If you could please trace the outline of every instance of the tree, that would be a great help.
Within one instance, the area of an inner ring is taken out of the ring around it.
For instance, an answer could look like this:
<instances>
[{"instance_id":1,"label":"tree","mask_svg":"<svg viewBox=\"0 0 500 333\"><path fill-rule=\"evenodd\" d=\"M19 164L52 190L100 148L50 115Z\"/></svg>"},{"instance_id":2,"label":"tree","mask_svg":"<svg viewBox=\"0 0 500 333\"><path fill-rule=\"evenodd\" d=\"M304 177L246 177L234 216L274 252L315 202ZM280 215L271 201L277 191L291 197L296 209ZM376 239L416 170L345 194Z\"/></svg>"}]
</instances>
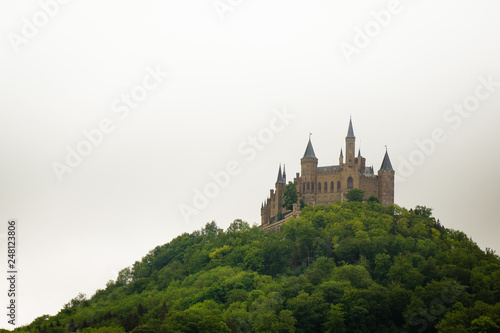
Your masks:
<instances>
[{"instance_id":1,"label":"tree","mask_svg":"<svg viewBox=\"0 0 500 333\"><path fill-rule=\"evenodd\" d=\"M295 183L290 182L286 187L284 191L284 202L283 207L284 207L288 210L292 210L293 208L293 204L297 203L298 201L298 196Z\"/></svg>"},{"instance_id":2,"label":"tree","mask_svg":"<svg viewBox=\"0 0 500 333\"><path fill-rule=\"evenodd\" d=\"M124 329L128 332L132 330L136 327L140 325L140 319L139 315L137 311L136 311L129 313L122 319L121 323Z\"/></svg>"},{"instance_id":3,"label":"tree","mask_svg":"<svg viewBox=\"0 0 500 333\"><path fill-rule=\"evenodd\" d=\"M344 318L345 314L342 308L342 304L331 304L330 309L327 315L327 320L324 326L326 332L337 333L345 333L346 331L344 322Z\"/></svg>"},{"instance_id":4,"label":"tree","mask_svg":"<svg viewBox=\"0 0 500 333\"><path fill-rule=\"evenodd\" d=\"M118 273L118 276L116 280L116 284L117 284L120 286L127 286L133 279L133 271L131 267L127 267L123 269Z\"/></svg>"},{"instance_id":5,"label":"tree","mask_svg":"<svg viewBox=\"0 0 500 333\"><path fill-rule=\"evenodd\" d=\"M250 229L250 227L248 223L240 219L236 219L230 224L226 231L228 233L234 233L240 231L246 231Z\"/></svg>"},{"instance_id":6,"label":"tree","mask_svg":"<svg viewBox=\"0 0 500 333\"><path fill-rule=\"evenodd\" d=\"M292 298L287 301L287 308L292 311L293 317L297 319L296 327L298 332L321 332L323 324L326 321L329 308L329 305L325 302L321 293L314 293L310 295L302 289L296 297Z\"/></svg>"},{"instance_id":7,"label":"tree","mask_svg":"<svg viewBox=\"0 0 500 333\"><path fill-rule=\"evenodd\" d=\"M306 206L307 206L302 198L300 201L300 209L302 209Z\"/></svg>"},{"instance_id":8,"label":"tree","mask_svg":"<svg viewBox=\"0 0 500 333\"><path fill-rule=\"evenodd\" d=\"M87 300L87 298L86 294L80 292L78 296L74 298L68 303L64 305L64 308L67 309L71 307L76 307L83 303L83 302Z\"/></svg>"},{"instance_id":9,"label":"tree","mask_svg":"<svg viewBox=\"0 0 500 333\"><path fill-rule=\"evenodd\" d=\"M363 190L359 189L353 189L349 191L348 191L345 196L348 201L350 201L361 202L365 200L365 194Z\"/></svg>"},{"instance_id":10,"label":"tree","mask_svg":"<svg viewBox=\"0 0 500 333\"><path fill-rule=\"evenodd\" d=\"M373 195L369 197L367 201L370 202L380 203L380 202L379 198Z\"/></svg>"},{"instance_id":11,"label":"tree","mask_svg":"<svg viewBox=\"0 0 500 333\"><path fill-rule=\"evenodd\" d=\"M206 223L205 228L204 227L201 231L202 235L206 235L210 238L215 236L219 233L219 229L215 221L213 221L209 223Z\"/></svg>"},{"instance_id":12,"label":"tree","mask_svg":"<svg viewBox=\"0 0 500 333\"><path fill-rule=\"evenodd\" d=\"M282 214L279 210L276 216L276 221L279 221L283 219L284 217L283 212Z\"/></svg>"}]
</instances>

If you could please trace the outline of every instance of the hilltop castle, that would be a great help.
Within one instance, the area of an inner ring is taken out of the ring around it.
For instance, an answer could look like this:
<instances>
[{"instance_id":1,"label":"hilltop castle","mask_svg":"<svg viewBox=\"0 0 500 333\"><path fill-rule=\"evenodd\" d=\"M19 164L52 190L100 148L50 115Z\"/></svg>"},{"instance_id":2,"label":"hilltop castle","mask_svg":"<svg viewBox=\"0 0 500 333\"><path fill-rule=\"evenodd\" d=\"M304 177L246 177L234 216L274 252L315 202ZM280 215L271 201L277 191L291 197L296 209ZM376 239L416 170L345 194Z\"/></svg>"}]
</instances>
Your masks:
<instances>
[{"instance_id":1,"label":"hilltop castle","mask_svg":"<svg viewBox=\"0 0 500 333\"><path fill-rule=\"evenodd\" d=\"M301 173L296 173L295 181L299 202L303 201L306 205L331 204L336 201L345 201L345 193L352 189L360 189L364 191L367 198L373 195L379 198L380 203L387 206L394 203L394 173L388 154L386 150L378 175L374 174L373 167L367 167L365 159L358 150L358 156L355 158L355 137L351 119L345 141L345 150L346 154L345 161L341 148L338 165L318 167L318 160L315 154L310 137L303 157L301 159ZM274 191L270 189L270 195L261 207L261 226L266 229L273 227L278 215L283 219L298 213L298 204L294 205L293 212L283 207L284 199L284 192L286 185L286 172L283 166L283 173L280 165Z\"/></svg>"}]
</instances>

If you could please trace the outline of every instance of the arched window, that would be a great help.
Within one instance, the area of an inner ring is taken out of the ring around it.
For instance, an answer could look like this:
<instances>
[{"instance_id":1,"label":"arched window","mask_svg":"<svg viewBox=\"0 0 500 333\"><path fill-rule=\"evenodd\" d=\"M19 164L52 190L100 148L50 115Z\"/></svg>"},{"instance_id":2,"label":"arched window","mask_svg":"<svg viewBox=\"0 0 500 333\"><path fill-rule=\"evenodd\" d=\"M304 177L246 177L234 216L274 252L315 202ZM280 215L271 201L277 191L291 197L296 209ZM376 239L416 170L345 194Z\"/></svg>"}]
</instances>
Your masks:
<instances>
[{"instance_id":1,"label":"arched window","mask_svg":"<svg viewBox=\"0 0 500 333\"><path fill-rule=\"evenodd\" d=\"M347 180L347 189L349 190L353 189L353 179L354 178L350 177Z\"/></svg>"},{"instance_id":2,"label":"arched window","mask_svg":"<svg viewBox=\"0 0 500 333\"><path fill-rule=\"evenodd\" d=\"M318 186L318 193L321 193L321 184L319 181Z\"/></svg>"},{"instance_id":3,"label":"arched window","mask_svg":"<svg viewBox=\"0 0 500 333\"><path fill-rule=\"evenodd\" d=\"M328 189L328 185L327 182L324 182L324 193L327 193Z\"/></svg>"},{"instance_id":4,"label":"arched window","mask_svg":"<svg viewBox=\"0 0 500 333\"><path fill-rule=\"evenodd\" d=\"M339 180L337 183L337 192L340 192L341 188L341 184Z\"/></svg>"},{"instance_id":5,"label":"arched window","mask_svg":"<svg viewBox=\"0 0 500 333\"><path fill-rule=\"evenodd\" d=\"M331 181L330 186L330 192L334 192L334 183L335 182Z\"/></svg>"}]
</instances>

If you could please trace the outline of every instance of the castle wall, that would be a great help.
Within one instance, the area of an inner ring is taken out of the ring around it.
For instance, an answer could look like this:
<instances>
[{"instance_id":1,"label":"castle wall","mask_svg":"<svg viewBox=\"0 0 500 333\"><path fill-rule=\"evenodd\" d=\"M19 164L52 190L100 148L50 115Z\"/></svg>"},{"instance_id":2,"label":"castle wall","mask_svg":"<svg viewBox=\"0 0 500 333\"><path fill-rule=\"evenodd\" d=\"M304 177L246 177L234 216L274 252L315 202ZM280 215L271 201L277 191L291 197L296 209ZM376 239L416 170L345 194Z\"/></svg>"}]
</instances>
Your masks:
<instances>
[{"instance_id":1,"label":"castle wall","mask_svg":"<svg viewBox=\"0 0 500 333\"><path fill-rule=\"evenodd\" d=\"M365 192L365 197L368 198L371 196L375 196L378 197L379 195L379 189L378 178L379 177L370 175L370 176L361 175L360 178L360 184L359 188Z\"/></svg>"}]
</instances>

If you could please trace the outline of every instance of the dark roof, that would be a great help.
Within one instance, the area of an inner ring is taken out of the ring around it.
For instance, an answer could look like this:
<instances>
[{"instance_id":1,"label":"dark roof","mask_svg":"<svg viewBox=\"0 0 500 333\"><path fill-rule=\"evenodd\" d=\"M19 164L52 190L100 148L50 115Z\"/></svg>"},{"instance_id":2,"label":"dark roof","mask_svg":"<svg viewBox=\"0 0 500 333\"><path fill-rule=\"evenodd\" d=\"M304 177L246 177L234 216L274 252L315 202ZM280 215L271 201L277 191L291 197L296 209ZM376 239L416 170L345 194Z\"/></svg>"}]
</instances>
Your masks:
<instances>
[{"instance_id":1,"label":"dark roof","mask_svg":"<svg viewBox=\"0 0 500 333\"><path fill-rule=\"evenodd\" d=\"M277 183L281 184L284 183L283 177L282 176L281 165L280 163L278 176L277 181Z\"/></svg>"},{"instance_id":2,"label":"dark roof","mask_svg":"<svg viewBox=\"0 0 500 333\"><path fill-rule=\"evenodd\" d=\"M316 158L312 144L310 138L305 152L303 158Z\"/></svg>"},{"instance_id":3,"label":"dark roof","mask_svg":"<svg viewBox=\"0 0 500 333\"><path fill-rule=\"evenodd\" d=\"M394 171L391 163L390 160L387 150L386 151L380 170L385 170Z\"/></svg>"},{"instance_id":4,"label":"dark roof","mask_svg":"<svg viewBox=\"0 0 500 333\"><path fill-rule=\"evenodd\" d=\"M347 136L347 138L355 138L355 137L352 124L352 119L350 119L348 131Z\"/></svg>"}]
</instances>

